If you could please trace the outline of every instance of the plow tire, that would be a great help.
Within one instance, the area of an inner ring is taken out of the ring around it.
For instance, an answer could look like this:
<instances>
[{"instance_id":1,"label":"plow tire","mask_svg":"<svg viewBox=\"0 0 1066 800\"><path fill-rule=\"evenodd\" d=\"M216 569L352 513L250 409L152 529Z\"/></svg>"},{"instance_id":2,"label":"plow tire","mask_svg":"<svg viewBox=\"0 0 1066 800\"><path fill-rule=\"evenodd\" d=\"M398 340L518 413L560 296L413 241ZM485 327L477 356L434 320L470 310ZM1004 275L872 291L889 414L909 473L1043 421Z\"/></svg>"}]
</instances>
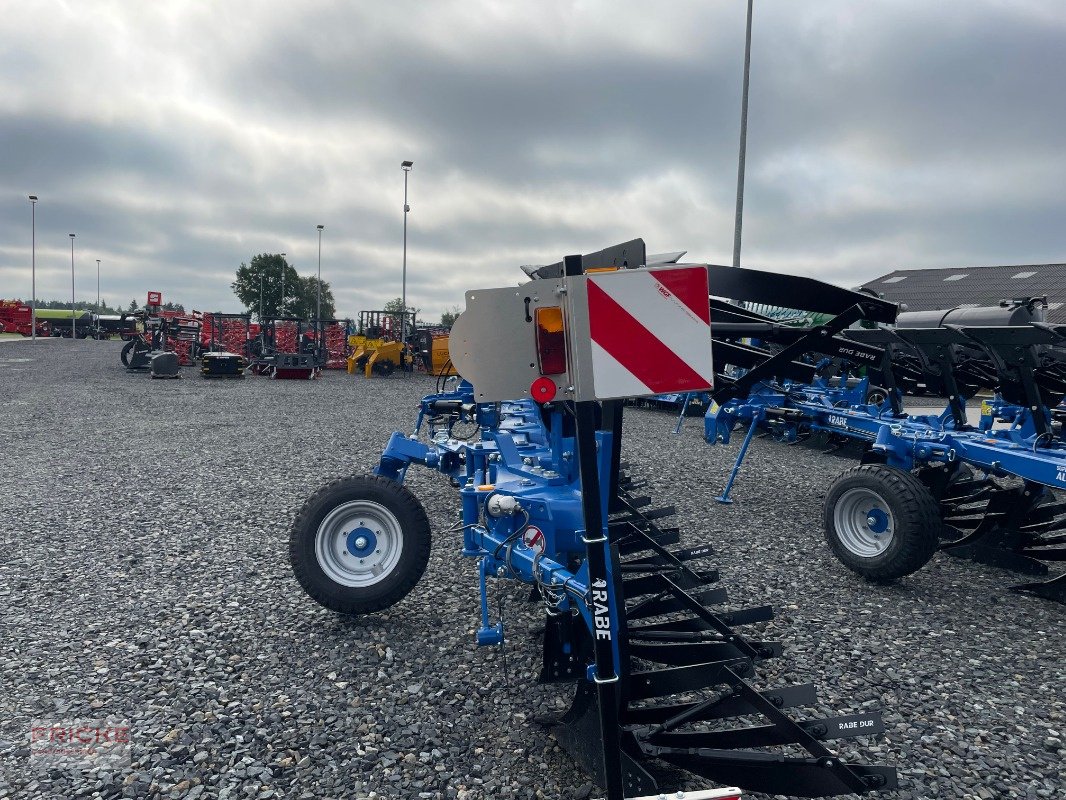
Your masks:
<instances>
[{"instance_id":1,"label":"plow tire","mask_svg":"<svg viewBox=\"0 0 1066 800\"><path fill-rule=\"evenodd\" d=\"M863 465L844 471L830 486L824 505L824 522L827 541L834 555L849 569L874 582L889 582L914 572L926 564L937 550L942 525L939 506L929 489L910 473L883 465Z\"/></svg>"},{"instance_id":2,"label":"plow tire","mask_svg":"<svg viewBox=\"0 0 1066 800\"><path fill-rule=\"evenodd\" d=\"M130 361L135 345L136 339L130 339L123 347L120 354L121 361L124 367L129 367Z\"/></svg>"},{"instance_id":3,"label":"plow tire","mask_svg":"<svg viewBox=\"0 0 1066 800\"><path fill-rule=\"evenodd\" d=\"M338 479L321 488L307 500L296 518L290 535L289 557L296 579L311 598L326 608L347 615L361 615L383 610L397 603L411 591L426 570L431 546L430 524L421 503L407 488L396 482L382 477L366 475Z\"/></svg>"}]
</instances>

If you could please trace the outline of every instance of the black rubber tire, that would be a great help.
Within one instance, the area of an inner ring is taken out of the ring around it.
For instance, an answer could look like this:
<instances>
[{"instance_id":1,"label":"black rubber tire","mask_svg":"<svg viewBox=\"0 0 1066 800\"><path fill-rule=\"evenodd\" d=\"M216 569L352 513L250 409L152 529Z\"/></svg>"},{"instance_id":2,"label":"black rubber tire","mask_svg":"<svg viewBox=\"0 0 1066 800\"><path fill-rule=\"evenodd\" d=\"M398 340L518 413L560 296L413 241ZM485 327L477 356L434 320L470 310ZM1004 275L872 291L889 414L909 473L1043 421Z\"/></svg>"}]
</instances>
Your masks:
<instances>
[{"instance_id":1,"label":"black rubber tire","mask_svg":"<svg viewBox=\"0 0 1066 800\"><path fill-rule=\"evenodd\" d=\"M876 385L870 385L867 394L866 403L881 406L888 398L888 390Z\"/></svg>"},{"instance_id":2,"label":"black rubber tire","mask_svg":"<svg viewBox=\"0 0 1066 800\"><path fill-rule=\"evenodd\" d=\"M308 498L293 524L289 542L289 559L296 579L308 595L322 606L339 613L349 615L369 614L391 607L401 600L414 588L426 569L431 549L430 523L423 507L415 495L402 485L392 480L378 476L363 475L338 479L324 486ZM394 516L400 527L403 545L397 565L378 582L369 586L349 587L335 581L324 572L318 561L315 544L319 527L328 514L339 505L354 500L366 500L379 504Z\"/></svg>"},{"instance_id":3,"label":"black rubber tire","mask_svg":"<svg viewBox=\"0 0 1066 800\"><path fill-rule=\"evenodd\" d=\"M941 523L939 505L927 487L911 473L876 463L851 468L839 475L830 486L825 500L823 518L827 542L837 559L853 571L874 582L890 582L918 570L930 560L937 549L940 538ZM888 510L894 526L892 541L884 551L873 557L864 557L848 549L841 541L835 523L835 509L843 494L853 488L863 488L879 496Z\"/></svg>"},{"instance_id":4,"label":"black rubber tire","mask_svg":"<svg viewBox=\"0 0 1066 800\"><path fill-rule=\"evenodd\" d=\"M372 366L372 371L382 377L389 377L395 369L395 365L389 361L384 361L382 362L377 362Z\"/></svg>"},{"instance_id":5,"label":"black rubber tire","mask_svg":"<svg viewBox=\"0 0 1066 800\"><path fill-rule=\"evenodd\" d=\"M120 355L121 361L124 367L129 367L131 355L133 350L136 345L136 339L130 339L123 347Z\"/></svg>"}]
</instances>

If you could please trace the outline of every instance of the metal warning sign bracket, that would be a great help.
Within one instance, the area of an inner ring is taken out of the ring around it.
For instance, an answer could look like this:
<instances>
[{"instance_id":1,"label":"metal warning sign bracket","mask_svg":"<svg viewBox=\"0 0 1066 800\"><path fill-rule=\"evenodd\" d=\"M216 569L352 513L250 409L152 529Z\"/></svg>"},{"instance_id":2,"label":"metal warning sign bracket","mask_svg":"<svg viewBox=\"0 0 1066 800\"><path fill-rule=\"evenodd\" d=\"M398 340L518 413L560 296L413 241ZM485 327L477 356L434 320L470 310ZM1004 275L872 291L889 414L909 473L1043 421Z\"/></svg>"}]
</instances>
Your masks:
<instances>
[{"instance_id":1,"label":"metal warning sign bracket","mask_svg":"<svg viewBox=\"0 0 1066 800\"><path fill-rule=\"evenodd\" d=\"M465 311L454 323L449 342L451 358L458 372L473 384L478 403L530 397L537 399L596 400L710 389L713 381L707 276L707 268L698 264L640 269L621 269L533 280L517 287L467 291ZM543 375L538 350L537 309L562 308L566 342L566 371Z\"/></svg>"}]
</instances>

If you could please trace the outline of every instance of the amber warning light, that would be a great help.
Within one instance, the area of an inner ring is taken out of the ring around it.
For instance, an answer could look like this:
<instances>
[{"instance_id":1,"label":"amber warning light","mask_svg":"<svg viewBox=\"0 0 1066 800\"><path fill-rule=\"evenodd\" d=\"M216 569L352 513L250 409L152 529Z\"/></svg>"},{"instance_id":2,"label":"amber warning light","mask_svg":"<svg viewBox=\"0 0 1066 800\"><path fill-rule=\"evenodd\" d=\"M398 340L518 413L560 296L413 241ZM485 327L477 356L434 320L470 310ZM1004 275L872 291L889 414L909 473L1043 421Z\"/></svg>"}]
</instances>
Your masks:
<instances>
[{"instance_id":1,"label":"amber warning light","mask_svg":"<svg viewBox=\"0 0 1066 800\"><path fill-rule=\"evenodd\" d=\"M546 403L555 399L557 387L554 381L546 376L564 374L567 368L564 323L561 307L542 307L535 311L536 338L538 365L541 376L532 382L530 389L531 397L537 402Z\"/></svg>"},{"instance_id":2,"label":"amber warning light","mask_svg":"<svg viewBox=\"0 0 1066 800\"><path fill-rule=\"evenodd\" d=\"M558 375L566 372L566 355L565 336L562 309L555 306L538 308L535 313L537 336L537 350L540 375Z\"/></svg>"}]
</instances>

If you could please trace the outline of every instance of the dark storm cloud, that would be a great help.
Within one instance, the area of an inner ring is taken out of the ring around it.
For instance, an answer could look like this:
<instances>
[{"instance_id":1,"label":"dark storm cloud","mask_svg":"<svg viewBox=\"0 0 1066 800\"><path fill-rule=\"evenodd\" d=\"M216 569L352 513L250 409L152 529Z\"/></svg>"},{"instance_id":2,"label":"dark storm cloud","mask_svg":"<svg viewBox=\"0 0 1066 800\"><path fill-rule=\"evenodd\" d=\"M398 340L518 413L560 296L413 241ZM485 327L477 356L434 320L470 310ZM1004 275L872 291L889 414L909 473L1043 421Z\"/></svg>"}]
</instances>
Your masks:
<instances>
[{"instance_id":1,"label":"dark storm cloud","mask_svg":"<svg viewBox=\"0 0 1066 800\"><path fill-rule=\"evenodd\" d=\"M694 258L730 261L745 3L507 2L436 3L98 5L91 9L44 2L0 22L0 295L28 294L28 193L38 193L39 284L47 297L69 291L69 230L78 231L77 252L87 268L103 258L106 298L126 301L156 287L194 307L238 310L229 288L235 266L261 252L285 252L305 275L317 266L317 222L325 224L322 267L344 314L378 306L400 293L403 184L398 161L412 158L408 295L431 316L461 301L465 288L518 282L520 263L540 263L641 235L652 251L688 249ZM1056 2L875 2L755 0L744 262L853 284L896 267L1062 261L1064 91L1066 15Z\"/></svg>"}]
</instances>

